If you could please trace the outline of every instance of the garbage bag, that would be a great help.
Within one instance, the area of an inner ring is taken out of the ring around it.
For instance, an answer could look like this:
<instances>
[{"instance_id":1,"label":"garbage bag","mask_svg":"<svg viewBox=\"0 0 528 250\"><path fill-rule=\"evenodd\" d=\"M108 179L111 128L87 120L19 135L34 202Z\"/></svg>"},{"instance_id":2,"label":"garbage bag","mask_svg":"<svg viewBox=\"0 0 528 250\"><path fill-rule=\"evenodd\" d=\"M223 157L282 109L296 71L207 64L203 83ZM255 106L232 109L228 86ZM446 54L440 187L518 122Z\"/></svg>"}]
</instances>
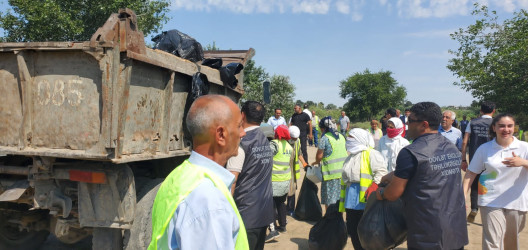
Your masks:
<instances>
[{"instance_id":1,"label":"garbage bag","mask_svg":"<svg viewBox=\"0 0 528 250\"><path fill-rule=\"evenodd\" d=\"M328 207L327 211L322 219L317 222L311 229L309 235L309 250L327 250L329 249L334 250L343 249L347 243L348 235L346 225L340 212L338 212L338 204L333 204Z\"/></svg>"},{"instance_id":2,"label":"garbage bag","mask_svg":"<svg viewBox=\"0 0 528 250\"><path fill-rule=\"evenodd\" d=\"M403 201L399 199L395 201L381 200L377 200L376 195L371 195L368 199L363 215L359 222L358 229L358 234L361 244L364 249L392 249L406 241L407 229L403 213L404 210Z\"/></svg>"},{"instance_id":3,"label":"garbage bag","mask_svg":"<svg viewBox=\"0 0 528 250\"><path fill-rule=\"evenodd\" d=\"M237 74L243 69L243 65L239 63L230 63L225 66L224 66L219 69L220 72L220 76L223 83L228 86L232 89L236 88L238 81L235 76Z\"/></svg>"},{"instance_id":4,"label":"garbage bag","mask_svg":"<svg viewBox=\"0 0 528 250\"><path fill-rule=\"evenodd\" d=\"M192 83L191 90L192 100L194 100L203 95L207 95L209 91L209 82L206 75L199 72L198 72L193 75L192 79Z\"/></svg>"},{"instance_id":5,"label":"garbage bag","mask_svg":"<svg viewBox=\"0 0 528 250\"><path fill-rule=\"evenodd\" d=\"M322 217L322 211L320 201L318 197L318 189L317 185L312 182L305 177L303 180L301 188L299 194L299 196L295 210L295 214L297 219L301 220L312 221L319 221Z\"/></svg>"},{"instance_id":6,"label":"garbage bag","mask_svg":"<svg viewBox=\"0 0 528 250\"><path fill-rule=\"evenodd\" d=\"M220 69L223 63L223 60L220 58L207 58L202 61L202 65L217 69Z\"/></svg>"},{"instance_id":7,"label":"garbage bag","mask_svg":"<svg viewBox=\"0 0 528 250\"><path fill-rule=\"evenodd\" d=\"M171 30L165 31L151 39L155 43L154 48L168 52L182 58L189 60L193 62L197 62L203 60L204 56L203 51L201 44L191 37L175 29Z\"/></svg>"}]
</instances>

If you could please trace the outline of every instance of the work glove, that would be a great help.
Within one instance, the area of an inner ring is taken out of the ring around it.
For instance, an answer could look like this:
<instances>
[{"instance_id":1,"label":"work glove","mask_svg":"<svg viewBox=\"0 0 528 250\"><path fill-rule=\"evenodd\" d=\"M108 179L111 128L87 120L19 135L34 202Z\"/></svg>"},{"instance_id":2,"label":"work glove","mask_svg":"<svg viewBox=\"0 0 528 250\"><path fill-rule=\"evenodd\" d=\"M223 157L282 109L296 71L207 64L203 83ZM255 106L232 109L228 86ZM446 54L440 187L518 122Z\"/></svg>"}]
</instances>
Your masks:
<instances>
[{"instance_id":1,"label":"work glove","mask_svg":"<svg viewBox=\"0 0 528 250\"><path fill-rule=\"evenodd\" d=\"M369 195L373 193L375 193L378 188L378 186L374 181L365 192L365 197L366 199L364 200L368 200Z\"/></svg>"}]
</instances>

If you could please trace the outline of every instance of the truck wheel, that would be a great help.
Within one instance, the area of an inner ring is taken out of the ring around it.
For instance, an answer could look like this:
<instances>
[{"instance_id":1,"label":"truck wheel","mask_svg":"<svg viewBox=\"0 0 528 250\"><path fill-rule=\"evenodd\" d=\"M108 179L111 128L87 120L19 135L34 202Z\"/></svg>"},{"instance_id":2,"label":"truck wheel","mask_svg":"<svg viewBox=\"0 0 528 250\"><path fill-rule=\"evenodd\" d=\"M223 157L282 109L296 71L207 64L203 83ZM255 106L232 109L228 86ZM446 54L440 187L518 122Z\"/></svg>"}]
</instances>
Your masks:
<instances>
[{"instance_id":1,"label":"truck wheel","mask_svg":"<svg viewBox=\"0 0 528 250\"><path fill-rule=\"evenodd\" d=\"M92 249L94 250L107 249L112 250L123 249L123 243L122 230L114 228L94 228L92 236Z\"/></svg>"},{"instance_id":2,"label":"truck wheel","mask_svg":"<svg viewBox=\"0 0 528 250\"><path fill-rule=\"evenodd\" d=\"M49 231L21 231L17 228L5 224L0 226L0 249L35 249L42 245L43 242L45 242L49 234Z\"/></svg>"},{"instance_id":3,"label":"truck wheel","mask_svg":"<svg viewBox=\"0 0 528 250\"><path fill-rule=\"evenodd\" d=\"M152 233L152 229L151 216L153 203L159 188L164 179L153 179L144 185L137 193L138 202L136 208L133 225L130 230L125 231L124 240L125 250L140 250L147 249L151 239Z\"/></svg>"}]
</instances>

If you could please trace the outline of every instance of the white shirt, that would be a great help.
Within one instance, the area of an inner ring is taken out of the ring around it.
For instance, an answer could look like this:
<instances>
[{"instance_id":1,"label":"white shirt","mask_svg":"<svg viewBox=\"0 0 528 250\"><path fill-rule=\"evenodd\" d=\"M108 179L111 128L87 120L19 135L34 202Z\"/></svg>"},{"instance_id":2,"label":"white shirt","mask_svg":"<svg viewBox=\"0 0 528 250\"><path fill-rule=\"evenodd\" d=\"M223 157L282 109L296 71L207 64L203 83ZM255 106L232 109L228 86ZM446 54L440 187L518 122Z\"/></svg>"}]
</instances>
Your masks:
<instances>
[{"instance_id":1,"label":"white shirt","mask_svg":"<svg viewBox=\"0 0 528 250\"><path fill-rule=\"evenodd\" d=\"M472 172L477 173L481 173L480 179L473 181L479 181L479 188L478 205L482 206L511 209L521 211L528 211L528 170L523 167L508 167L502 164L503 158L512 157L512 152L524 159L528 159L528 143L520 141L514 137L514 140L506 149L497 144L495 139L481 145L475 153L468 169Z\"/></svg>"},{"instance_id":2,"label":"white shirt","mask_svg":"<svg viewBox=\"0 0 528 250\"><path fill-rule=\"evenodd\" d=\"M277 118L274 116L273 116L269 118L267 123L272 126L273 126L274 131L279 125L283 125L288 126L284 118L281 116L278 118Z\"/></svg>"},{"instance_id":3,"label":"white shirt","mask_svg":"<svg viewBox=\"0 0 528 250\"><path fill-rule=\"evenodd\" d=\"M389 138L386 134L380 140L377 149L384 157L387 164L387 169L389 173L395 170L396 166L396 160L399 153L401 149L410 144L408 140L400 136L397 136L393 138Z\"/></svg>"},{"instance_id":4,"label":"white shirt","mask_svg":"<svg viewBox=\"0 0 528 250\"><path fill-rule=\"evenodd\" d=\"M309 115L311 121L313 119L311 111L309 109L305 109L302 111Z\"/></svg>"},{"instance_id":5,"label":"white shirt","mask_svg":"<svg viewBox=\"0 0 528 250\"><path fill-rule=\"evenodd\" d=\"M227 163L226 165L226 169L233 172L237 172L240 173L242 169L245 158L245 152L239 145L238 151L238 155L233 157L229 158ZM259 126L252 126L245 128L244 131L246 132L259 128Z\"/></svg>"}]
</instances>

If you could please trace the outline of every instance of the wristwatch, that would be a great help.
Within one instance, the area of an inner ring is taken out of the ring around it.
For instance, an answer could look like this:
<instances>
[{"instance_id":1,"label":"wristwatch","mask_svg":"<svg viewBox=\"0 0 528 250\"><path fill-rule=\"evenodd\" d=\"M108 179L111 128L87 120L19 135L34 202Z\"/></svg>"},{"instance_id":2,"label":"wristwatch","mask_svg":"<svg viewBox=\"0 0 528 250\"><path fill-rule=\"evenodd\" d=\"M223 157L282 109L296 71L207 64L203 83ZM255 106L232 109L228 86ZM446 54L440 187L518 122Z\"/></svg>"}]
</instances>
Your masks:
<instances>
[{"instance_id":1,"label":"wristwatch","mask_svg":"<svg viewBox=\"0 0 528 250\"><path fill-rule=\"evenodd\" d=\"M379 192L382 199L383 201L385 199L384 194L384 188L381 188Z\"/></svg>"}]
</instances>

